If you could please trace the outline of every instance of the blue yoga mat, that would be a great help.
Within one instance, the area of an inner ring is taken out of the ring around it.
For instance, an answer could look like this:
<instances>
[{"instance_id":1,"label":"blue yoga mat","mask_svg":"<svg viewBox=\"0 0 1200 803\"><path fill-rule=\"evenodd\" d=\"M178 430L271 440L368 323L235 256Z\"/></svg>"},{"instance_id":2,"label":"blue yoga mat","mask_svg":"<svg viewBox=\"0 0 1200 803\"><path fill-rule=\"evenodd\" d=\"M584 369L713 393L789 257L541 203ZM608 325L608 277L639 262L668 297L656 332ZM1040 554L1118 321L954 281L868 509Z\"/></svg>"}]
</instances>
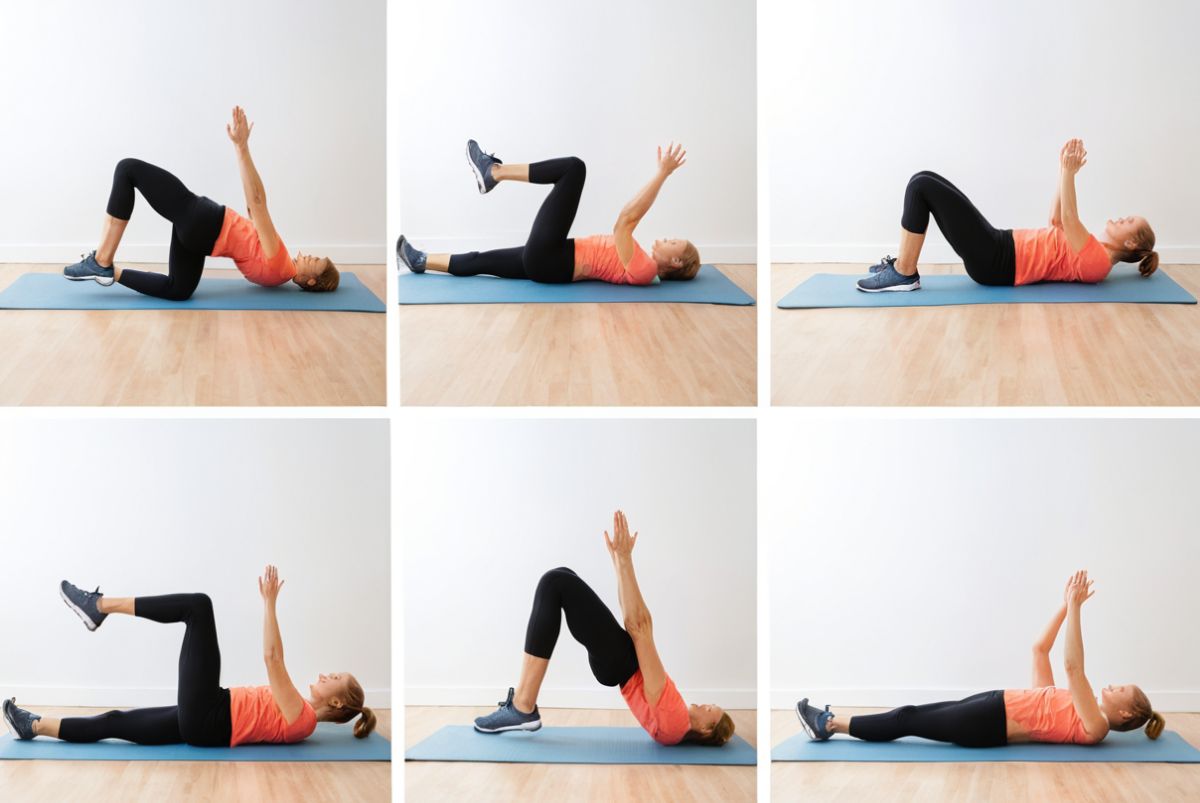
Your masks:
<instances>
[{"instance_id":1,"label":"blue yoga mat","mask_svg":"<svg viewBox=\"0 0 1200 803\"><path fill-rule=\"evenodd\" d=\"M1127 732L1110 732L1101 744L1090 746L1069 744L1023 743L991 748L969 748L916 738L907 737L891 742L865 742L848 738L834 738L824 742L814 742L801 733L776 746L772 752L772 761L909 762L1062 762L1111 763L1200 763L1200 752L1172 731L1165 731L1158 740L1151 741L1140 731Z\"/></svg>"},{"instance_id":2,"label":"blue yoga mat","mask_svg":"<svg viewBox=\"0 0 1200 803\"><path fill-rule=\"evenodd\" d=\"M0 760L102 760L284 762L391 761L391 743L376 732L363 739L355 739L351 726L319 722L316 731L305 741L294 744L246 744L233 748L227 747L211 748L182 745L145 746L114 740L85 744L76 744L41 738L25 741L16 740L7 733L0 734Z\"/></svg>"},{"instance_id":3,"label":"blue yoga mat","mask_svg":"<svg viewBox=\"0 0 1200 803\"><path fill-rule=\"evenodd\" d=\"M297 310L311 311L385 312L385 304L352 273L342 272L337 291L322 293L306 292L290 284L274 288L265 288L251 283L242 278L204 278L191 298L185 301L170 301L143 295L118 284L103 287L91 281L71 281L58 274L42 273L25 273L0 293L0 309L85 310Z\"/></svg>"},{"instance_id":4,"label":"blue yoga mat","mask_svg":"<svg viewBox=\"0 0 1200 803\"><path fill-rule=\"evenodd\" d=\"M934 275L921 277L921 289L913 291L868 293L857 290L854 283L865 275L815 274L788 293L778 304L780 309L906 307L1014 303L1106 303L1196 304L1197 300L1162 270L1143 278L1134 266L1116 266L1108 278L1097 284L1070 282L1051 282L1011 287L991 287L978 284L965 275Z\"/></svg>"},{"instance_id":5,"label":"blue yoga mat","mask_svg":"<svg viewBox=\"0 0 1200 803\"><path fill-rule=\"evenodd\" d=\"M695 278L689 281L667 281L645 286L619 285L597 281L549 284L520 279L506 279L489 276L471 276L465 277L428 273L421 274L401 273L398 278L399 303L403 305L449 304L532 303L697 303L746 306L755 304L754 299L712 265L703 265Z\"/></svg>"},{"instance_id":6,"label":"blue yoga mat","mask_svg":"<svg viewBox=\"0 0 1200 803\"><path fill-rule=\"evenodd\" d=\"M513 732L498 734L480 734L470 726L445 726L406 752L405 759L411 761L441 761L564 764L659 764L682 765L755 765L756 750L737 735L722 747L691 745L664 746L655 742L640 728L610 727L545 727L535 732Z\"/></svg>"}]
</instances>

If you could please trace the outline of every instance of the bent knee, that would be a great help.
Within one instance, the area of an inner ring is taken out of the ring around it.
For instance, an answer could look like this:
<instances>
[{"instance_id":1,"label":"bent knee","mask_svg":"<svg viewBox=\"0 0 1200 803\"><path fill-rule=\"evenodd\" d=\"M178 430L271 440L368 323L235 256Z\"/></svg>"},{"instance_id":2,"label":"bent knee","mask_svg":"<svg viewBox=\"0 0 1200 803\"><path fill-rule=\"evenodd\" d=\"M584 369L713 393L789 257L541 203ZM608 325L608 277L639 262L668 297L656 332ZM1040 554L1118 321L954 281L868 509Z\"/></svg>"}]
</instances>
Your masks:
<instances>
[{"instance_id":1,"label":"bent knee","mask_svg":"<svg viewBox=\"0 0 1200 803\"><path fill-rule=\"evenodd\" d=\"M541 577L538 584L539 588L553 586L557 585L568 579L577 578L576 572L566 567L559 567L545 572Z\"/></svg>"},{"instance_id":2,"label":"bent knee","mask_svg":"<svg viewBox=\"0 0 1200 803\"><path fill-rule=\"evenodd\" d=\"M567 157L568 169L581 175L586 175L586 164L580 157L570 156L572 157Z\"/></svg>"},{"instance_id":3,"label":"bent knee","mask_svg":"<svg viewBox=\"0 0 1200 803\"><path fill-rule=\"evenodd\" d=\"M931 171L919 171L911 176L908 182L909 185L918 184L925 184L935 180L937 175Z\"/></svg>"},{"instance_id":4,"label":"bent knee","mask_svg":"<svg viewBox=\"0 0 1200 803\"><path fill-rule=\"evenodd\" d=\"M128 157L120 160L117 164L115 170L119 174L126 174L132 171L137 166L143 162L137 158Z\"/></svg>"},{"instance_id":5,"label":"bent knee","mask_svg":"<svg viewBox=\"0 0 1200 803\"><path fill-rule=\"evenodd\" d=\"M212 611L213 607L211 597L205 593L188 594L188 602L191 607L197 610L208 611Z\"/></svg>"}]
</instances>

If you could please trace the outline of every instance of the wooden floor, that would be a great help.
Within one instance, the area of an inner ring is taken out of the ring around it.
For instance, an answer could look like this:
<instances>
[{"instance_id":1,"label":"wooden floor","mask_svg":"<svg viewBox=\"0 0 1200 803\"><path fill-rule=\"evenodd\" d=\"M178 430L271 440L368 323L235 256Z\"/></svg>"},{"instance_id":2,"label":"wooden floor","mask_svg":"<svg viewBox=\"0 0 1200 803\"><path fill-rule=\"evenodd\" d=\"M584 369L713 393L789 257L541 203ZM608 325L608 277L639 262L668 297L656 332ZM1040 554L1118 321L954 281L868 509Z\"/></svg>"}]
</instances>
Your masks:
<instances>
[{"instance_id":1,"label":"wooden floor","mask_svg":"<svg viewBox=\"0 0 1200 803\"><path fill-rule=\"evenodd\" d=\"M772 403L778 405L868 406L1047 405L1097 406L1200 405L1200 308L1194 305L1088 303L1084 304L1002 304L892 309L772 310ZM772 304L814 272L867 275L861 265L772 265ZM1164 270L1194 295L1200 296L1200 266L1170 266ZM961 265L920 266L923 274L963 273Z\"/></svg>"},{"instance_id":2,"label":"wooden floor","mask_svg":"<svg viewBox=\"0 0 1200 803\"><path fill-rule=\"evenodd\" d=\"M385 353L386 315L367 313L278 311L74 311L0 310L0 405L120 405L125 406L192 405L353 406L386 404ZM0 264L0 291L26 272L61 272L62 265ZM385 266L348 266L380 298L385 297ZM152 265L145 269L165 271L165 265ZM227 277L230 271L209 271Z\"/></svg>"},{"instance_id":3,"label":"wooden floor","mask_svg":"<svg viewBox=\"0 0 1200 803\"><path fill-rule=\"evenodd\" d=\"M844 801L848 803L863 801L972 801L977 803L1020 801L1151 802L1200 800L1200 765L1150 764L995 763L918 763L778 762L771 764L772 801ZM1200 714L1166 714L1169 729L1177 731L1190 743L1200 746ZM772 744L777 744L802 731L793 711L772 711ZM845 709L848 714L871 713L881 709Z\"/></svg>"},{"instance_id":4,"label":"wooden floor","mask_svg":"<svg viewBox=\"0 0 1200 803\"><path fill-rule=\"evenodd\" d=\"M659 801L666 803L721 801L736 803L755 800L756 770L753 766L589 765L405 762L405 799L411 803L434 801L483 801L498 803L509 801L593 801L597 803ZM447 724L470 724L474 718L489 713L493 708L437 707L406 707L406 750ZM542 709L545 726L637 726L633 716L626 710ZM754 711L730 711L738 733L751 744L755 743L756 715Z\"/></svg>"},{"instance_id":5,"label":"wooden floor","mask_svg":"<svg viewBox=\"0 0 1200 803\"><path fill-rule=\"evenodd\" d=\"M341 803L384 803L391 800L391 763L387 762L218 762L214 761L172 762L140 761L28 761L0 760L0 800L7 802L86 801L90 803L126 803L130 801L254 801L261 803L304 801L327 801ZM89 716L104 710L91 708L36 708L36 712L59 716ZM391 740L391 710L375 709L378 718L377 732Z\"/></svg>"},{"instance_id":6,"label":"wooden floor","mask_svg":"<svg viewBox=\"0 0 1200 803\"><path fill-rule=\"evenodd\" d=\"M407 305L400 310L401 396L404 405L464 405L503 406L543 405L748 406L756 405L756 308L701 304L599 303L547 304ZM726 265L717 267L753 297L756 293L756 268L752 265Z\"/></svg>"}]
</instances>

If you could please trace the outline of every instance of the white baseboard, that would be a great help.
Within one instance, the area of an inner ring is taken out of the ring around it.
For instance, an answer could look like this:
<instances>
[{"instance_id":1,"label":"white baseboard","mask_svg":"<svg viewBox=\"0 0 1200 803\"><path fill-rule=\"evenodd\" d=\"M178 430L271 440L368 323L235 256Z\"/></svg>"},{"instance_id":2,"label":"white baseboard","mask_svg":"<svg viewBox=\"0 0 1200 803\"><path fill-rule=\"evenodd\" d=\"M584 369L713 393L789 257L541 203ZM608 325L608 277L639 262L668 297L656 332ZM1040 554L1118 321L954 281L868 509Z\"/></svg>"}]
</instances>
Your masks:
<instances>
[{"instance_id":1,"label":"white baseboard","mask_svg":"<svg viewBox=\"0 0 1200 803\"><path fill-rule=\"evenodd\" d=\"M413 245L427 252L438 253L462 253L511 247L522 244L518 234L518 239L493 237L483 238L473 238L427 237L409 236ZM732 244L718 244L697 242L696 246L704 263L737 264L756 264L757 249L754 243ZM389 254L394 254L394 241L389 250Z\"/></svg>"},{"instance_id":2,"label":"white baseboard","mask_svg":"<svg viewBox=\"0 0 1200 803\"><path fill-rule=\"evenodd\" d=\"M405 706L493 706L505 696L508 687L440 687L410 686L405 688ZM538 706L550 708L621 709L627 707L618 689L597 686L572 688L543 688L539 696ZM687 688L679 690L688 703L710 703L733 709L753 709L757 707L757 695L753 689L694 689Z\"/></svg>"},{"instance_id":3,"label":"white baseboard","mask_svg":"<svg viewBox=\"0 0 1200 803\"><path fill-rule=\"evenodd\" d=\"M772 263L835 263L870 264L887 254L896 254L898 247L896 242L872 244L853 243L833 244L773 243L770 251ZM1162 246L1157 248L1162 264L1200 264L1200 245ZM948 246L941 243L931 243L922 253L922 261L932 264L954 264L963 261Z\"/></svg>"},{"instance_id":4,"label":"white baseboard","mask_svg":"<svg viewBox=\"0 0 1200 803\"><path fill-rule=\"evenodd\" d=\"M793 689L773 689L770 698L770 707L775 710L791 710L798 700L808 696L812 705L822 706L827 705L848 707L891 708L906 705L916 705L951 700L957 700L984 690L979 688L905 689L870 688L797 688ZM1200 712L1200 691L1158 690L1147 688L1146 692L1156 710L1164 712Z\"/></svg>"},{"instance_id":5,"label":"white baseboard","mask_svg":"<svg viewBox=\"0 0 1200 803\"><path fill-rule=\"evenodd\" d=\"M8 243L0 244L0 263L43 263L65 265L77 261L80 255L88 253L96 247L95 242L74 244L30 244ZM340 264L375 264L390 262L390 250L381 242L377 244L289 244L289 248L301 252L325 256ZM121 244L118 261L132 263L167 263L169 244ZM233 261L226 259L212 259L207 267L234 269Z\"/></svg>"},{"instance_id":6,"label":"white baseboard","mask_svg":"<svg viewBox=\"0 0 1200 803\"><path fill-rule=\"evenodd\" d=\"M130 708L175 705L177 694L176 688L126 688L118 687L98 688L31 686L4 686L0 693L6 698L15 696L21 706L69 706L115 708ZM391 707L391 688L369 688L364 690L368 707L383 709Z\"/></svg>"}]
</instances>

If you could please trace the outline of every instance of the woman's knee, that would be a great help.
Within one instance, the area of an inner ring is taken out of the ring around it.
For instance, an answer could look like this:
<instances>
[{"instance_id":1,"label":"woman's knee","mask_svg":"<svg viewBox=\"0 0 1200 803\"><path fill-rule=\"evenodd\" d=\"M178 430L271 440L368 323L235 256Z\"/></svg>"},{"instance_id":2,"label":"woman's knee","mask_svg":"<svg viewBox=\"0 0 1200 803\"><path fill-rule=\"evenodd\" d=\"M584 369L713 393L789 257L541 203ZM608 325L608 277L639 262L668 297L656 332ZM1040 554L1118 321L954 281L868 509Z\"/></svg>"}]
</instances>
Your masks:
<instances>
[{"instance_id":1,"label":"woman's knee","mask_svg":"<svg viewBox=\"0 0 1200 803\"><path fill-rule=\"evenodd\" d=\"M142 160L134 158L129 157L119 160L115 169L115 174L119 176L129 176L139 165L143 164Z\"/></svg>"},{"instance_id":2,"label":"woman's knee","mask_svg":"<svg viewBox=\"0 0 1200 803\"><path fill-rule=\"evenodd\" d=\"M578 576L572 569L565 567L560 567L550 570L544 573L539 580L538 587L539 592L561 587L565 583L574 580L578 580Z\"/></svg>"},{"instance_id":3,"label":"woman's knee","mask_svg":"<svg viewBox=\"0 0 1200 803\"><path fill-rule=\"evenodd\" d=\"M207 593L193 593L187 595L187 604L193 611L210 614L213 612L213 606L211 598Z\"/></svg>"},{"instance_id":4,"label":"woman's knee","mask_svg":"<svg viewBox=\"0 0 1200 803\"><path fill-rule=\"evenodd\" d=\"M586 177L586 164L581 158L574 156L566 157L567 166L566 169L571 172L577 174L581 177Z\"/></svg>"}]
</instances>

